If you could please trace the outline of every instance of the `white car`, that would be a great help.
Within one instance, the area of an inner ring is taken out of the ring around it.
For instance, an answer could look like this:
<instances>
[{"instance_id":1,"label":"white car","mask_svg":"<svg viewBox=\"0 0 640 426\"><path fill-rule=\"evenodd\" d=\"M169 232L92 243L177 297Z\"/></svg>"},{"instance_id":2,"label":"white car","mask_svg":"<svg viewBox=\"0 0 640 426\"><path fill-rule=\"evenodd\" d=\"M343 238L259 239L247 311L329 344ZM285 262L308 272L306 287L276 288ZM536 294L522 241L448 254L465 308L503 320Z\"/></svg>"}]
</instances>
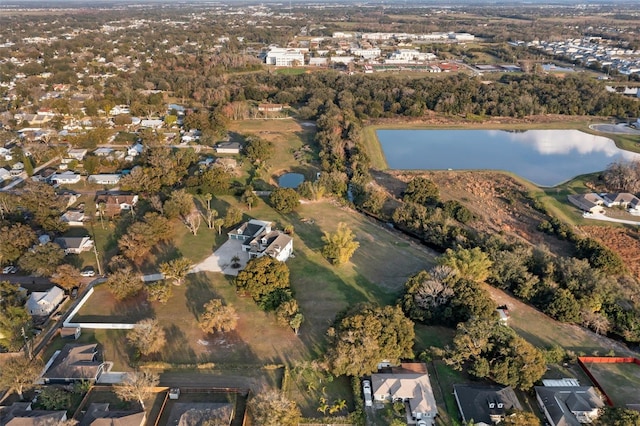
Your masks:
<instances>
[{"instance_id":1,"label":"white car","mask_svg":"<svg viewBox=\"0 0 640 426\"><path fill-rule=\"evenodd\" d=\"M13 266L14 265L10 265L5 267L4 267L2 271L3 274L13 274L17 272L17 267Z\"/></svg>"},{"instance_id":2,"label":"white car","mask_svg":"<svg viewBox=\"0 0 640 426\"><path fill-rule=\"evenodd\" d=\"M369 380L363 380L362 384L365 406L367 407L371 407L372 405L372 397L371 384Z\"/></svg>"},{"instance_id":3,"label":"white car","mask_svg":"<svg viewBox=\"0 0 640 426\"><path fill-rule=\"evenodd\" d=\"M84 269L86 270L81 271L80 275L83 277L94 277L95 275L95 270L94 270L91 268Z\"/></svg>"}]
</instances>

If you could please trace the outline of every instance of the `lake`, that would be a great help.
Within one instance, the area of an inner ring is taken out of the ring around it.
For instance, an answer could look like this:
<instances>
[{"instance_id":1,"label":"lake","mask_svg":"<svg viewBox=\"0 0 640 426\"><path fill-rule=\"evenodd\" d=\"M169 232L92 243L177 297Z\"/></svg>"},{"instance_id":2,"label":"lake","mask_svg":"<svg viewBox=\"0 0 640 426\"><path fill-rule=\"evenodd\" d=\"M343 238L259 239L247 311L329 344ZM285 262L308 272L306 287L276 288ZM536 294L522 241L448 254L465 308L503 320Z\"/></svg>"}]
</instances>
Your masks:
<instances>
[{"instance_id":1,"label":"lake","mask_svg":"<svg viewBox=\"0 0 640 426\"><path fill-rule=\"evenodd\" d=\"M411 170L477 170L503 170L512 172L540 186L554 186L580 175L604 170L610 164L617 161L640 159L640 155L618 149L613 141L607 138L588 134L577 130L539 130L517 131L491 130L378 130L377 135L389 168Z\"/></svg>"}]
</instances>

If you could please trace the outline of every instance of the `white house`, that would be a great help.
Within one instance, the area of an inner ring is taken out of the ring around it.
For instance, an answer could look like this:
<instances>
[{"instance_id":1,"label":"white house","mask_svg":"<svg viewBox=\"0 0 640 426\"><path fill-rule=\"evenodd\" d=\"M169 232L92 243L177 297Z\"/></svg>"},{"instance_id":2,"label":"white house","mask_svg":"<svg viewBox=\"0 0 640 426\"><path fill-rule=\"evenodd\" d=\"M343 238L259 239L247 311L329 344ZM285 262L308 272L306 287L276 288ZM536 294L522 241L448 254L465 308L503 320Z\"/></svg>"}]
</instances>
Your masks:
<instances>
[{"instance_id":1,"label":"white house","mask_svg":"<svg viewBox=\"0 0 640 426\"><path fill-rule=\"evenodd\" d=\"M46 316L52 313L63 300L64 298L64 291L60 288L55 286L45 292L32 292L26 303L26 308L29 314L33 316Z\"/></svg>"},{"instance_id":2,"label":"white house","mask_svg":"<svg viewBox=\"0 0 640 426\"><path fill-rule=\"evenodd\" d=\"M3 181L11 178L11 173L7 170L3 168L0 168L0 181Z\"/></svg>"},{"instance_id":3,"label":"white house","mask_svg":"<svg viewBox=\"0 0 640 426\"><path fill-rule=\"evenodd\" d=\"M112 116L116 116L122 114L130 114L130 110L129 106L125 105L116 105L110 110L109 114Z\"/></svg>"},{"instance_id":4,"label":"white house","mask_svg":"<svg viewBox=\"0 0 640 426\"><path fill-rule=\"evenodd\" d=\"M438 413L435 399L428 374L424 363L404 363L398 368L392 368L391 373L377 373L371 375L373 398L376 402L388 402L400 400L406 403L407 413L414 421L426 426L435 425L435 418Z\"/></svg>"},{"instance_id":5,"label":"white house","mask_svg":"<svg viewBox=\"0 0 640 426\"><path fill-rule=\"evenodd\" d=\"M119 182L121 178L121 174L98 174L94 175L90 175L87 180L92 183L100 184L105 185L114 185Z\"/></svg>"},{"instance_id":6,"label":"white house","mask_svg":"<svg viewBox=\"0 0 640 426\"><path fill-rule=\"evenodd\" d=\"M142 119L140 123L140 127L155 129L158 129L162 127L164 123L163 120L157 119Z\"/></svg>"},{"instance_id":7,"label":"white house","mask_svg":"<svg viewBox=\"0 0 640 426\"><path fill-rule=\"evenodd\" d=\"M94 244L93 240L90 237L87 236L83 237L58 237L53 241L60 246L65 252L65 254L79 254L83 252L88 251L92 249Z\"/></svg>"},{"instance_id":8,"label":"white house","mask_svg":"<svg viewBox=\"0 0 640 426\"><path fill-rule=\"evenodd\" d=\"M84 212L80 211L69 210L64 213L61 217L61 221L66 223L70 226L83 226L84 224L85 216Z\"/></svg>"},{"instance_id":9,"label":"white house","mask_svg":"<svg viewBox=\"0 0 640 426\"><path fill-rule=\"evenodd\" d=\"M238 240L242 241L242 251L247 252L251 258L261 257L267 255L277 260L284 262L289 258L293 250L293 239L288 235L282 232L271 229L271 223L254 219L246 222L236 229L228 233L229 240Z\"/></svg>"},{"instance_id":10,"label":"white house","mask_svg":"<svg viewBox=\"0 0 640 426\"><path fill-rule=\"evenodd\" d=\"M628 209L631 214L635 213L640 214L640 199L632 194L628 193L608 193L602 195L604 203L607 207L612 207L619 206Z\"/></svg>"},{"instance_id":11,"label":"white house","mask_svg":"<svg viewBox=\"0 0 640 426\"><path fill-rule=\"evenodd\" d=\"M365 59L374 59L380 56L381 54L381 49L379 48L371 48L367 49L351 49L351 54L361 57Z\"/></svg>"},{"instance_id":12,"label":"white house","mask_svg":"<svg viewBox=\"0 0 640 426\"><path fill-rule=\"evenodd\" d=\"M68 152L68 156L73 159L80 161L82 161L86 155L88 151L87 149L69 149Z\"/></svg>"},{"instance_id":13,"label":"white house","mask_svg":"<svg viewBox=\"0 0 640 426\"><path fill-rule=\"evenodd\" d=\"M65 171L61 173L54 173L49 177L49 181L54 184L74 184L80 182L81 178L81 175L76 173L72 171Z\"/></svg>"},{"instance_id":14,"label":"white house","mask_svg":"<svg viewBox=\"0 0 640 426\"><path fill-rule=\"evenodd\" d=\"M265 60L266 65L284 66L288 67L296 65L304 65L304 54L300 49L284 48L272 47L267 53Z\"/></svg>"},{"instance_id":15,"label":"white house","mask_svg":"<svg viewBox=\"0 0 640 426\"><path fill-rule=\"evenodd\" d=\"M134 157L139 155L143 152L144 148L142 144L138 142L131 146L127 151L127 155L130 156Z\"/></svg>"}]
</instances>

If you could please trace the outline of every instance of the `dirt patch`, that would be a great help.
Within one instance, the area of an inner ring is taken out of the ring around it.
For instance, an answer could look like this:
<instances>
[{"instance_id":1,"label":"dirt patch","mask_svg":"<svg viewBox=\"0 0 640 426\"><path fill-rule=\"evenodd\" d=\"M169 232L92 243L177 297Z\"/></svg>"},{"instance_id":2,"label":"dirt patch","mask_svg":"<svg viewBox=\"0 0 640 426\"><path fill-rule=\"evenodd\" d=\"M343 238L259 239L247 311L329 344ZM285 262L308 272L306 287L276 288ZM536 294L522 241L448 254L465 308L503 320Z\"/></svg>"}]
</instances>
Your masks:
<instances>
[{"instance_id":1,"label":"dirt patch","mask_svg":"<svg viewBox=\"0 0 640 426\"><path fill-rule=\"evenodd\" d=\"M441 200L458 200L481 219L471 224L473 228L486 233L503 233L516 236L533 245L544 244L557 254L566 254L572 251L570 244L547 235L537 230L538 223L549 218L532 207L527 195L529 188L509 175L497 172L483 171L425 171L417 172L395 171L374 172L374 177L378 184L385 187L396 203L391 202L386 205L390 208L389 213L401 198L407 182L418 176L424 176L439 185Z\"/></svg>"},{"instance_id":2,"label":"dirt patch","mask_svg":"<svg viewBox=\"0 0 640 426\"><path fill-rule=\"evenodd\" d=\"M580 229L587 235L602 242L605 246L619 254L624 263L632 274L640 279L640 237L638 233L627 229L610 227L592 226L581 226Z\"/></svg>"}]
</instances>

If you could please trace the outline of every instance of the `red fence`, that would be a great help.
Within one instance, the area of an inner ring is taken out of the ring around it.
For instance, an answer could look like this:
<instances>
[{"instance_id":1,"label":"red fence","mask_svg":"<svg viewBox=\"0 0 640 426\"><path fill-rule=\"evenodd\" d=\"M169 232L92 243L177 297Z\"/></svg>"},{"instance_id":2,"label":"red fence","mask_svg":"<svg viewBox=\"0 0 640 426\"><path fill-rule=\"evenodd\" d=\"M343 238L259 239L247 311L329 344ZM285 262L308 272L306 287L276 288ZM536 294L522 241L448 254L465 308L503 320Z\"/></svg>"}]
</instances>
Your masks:
<instances>
[{"instance_id":1,"label":"red fence","mask_svg":"<svg viewBox=\"0 0 640 426\"><path fill-rule=\"evenodd\" d=\"M632 357L578 357L578 363L583 370L603 395L608 406L614 406L613 402L602 386L592 374L589 369L584 363L603 363L607 364L620 363L630 363L640 365L640 359Z\"/></svg>"}]
</instances>

